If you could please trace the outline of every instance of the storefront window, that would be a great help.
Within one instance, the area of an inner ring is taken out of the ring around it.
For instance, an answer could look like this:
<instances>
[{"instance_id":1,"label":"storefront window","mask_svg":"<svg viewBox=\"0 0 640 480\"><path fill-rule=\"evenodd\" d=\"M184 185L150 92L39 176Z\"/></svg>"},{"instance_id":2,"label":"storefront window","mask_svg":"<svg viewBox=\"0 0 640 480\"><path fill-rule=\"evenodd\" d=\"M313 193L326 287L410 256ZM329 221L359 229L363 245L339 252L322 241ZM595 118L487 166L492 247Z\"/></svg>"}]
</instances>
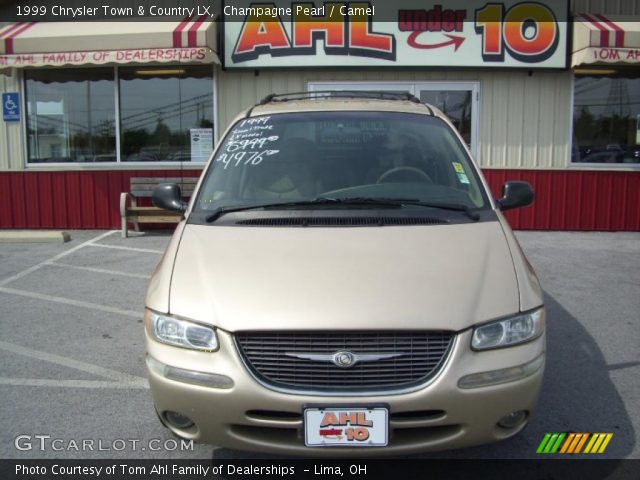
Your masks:
<instances>
[{"instance_id":1,"label":"storefront window","mask_svg":"<svg viewBox=\"0 0 640 480\"><path fill-rule=\"evenodd\" d=\"M29 164L54 163L139 162L206 162L213 149L213 70L211 66L181 66L150 67L43 69L25 70L25 84L27 115L28 159ZM117 149L117 133L121 150Z\"/></svg>"},{"instance_id":2,"label":"storefront window","mask_svg":"<svg viewBox=\"0 0 640 480\"><path fill-rule=\"evenodd\" d=\"M603 69L582 73L576 72L574 87L574 130L571 161L578 163L634 164L640 164L640 77L639 72L626 72L610 69Z\"/></svg>"},{"instance_id":3,"label":"storefront window","mask_svg":"<svg viewBox=\"0 0 640 480\"><path fill-rule=\"evenodd\" d=\"M113 68L86 69L25 70L27 110L28 159L30 163L75 162L110 162L116 160L115 145L115 114L114 103L115 85Z\"/></svg>"},{"instance_id":4,"label":"storefront window","mask_svg":"<svg viewBox=\"0 0 640 480\"><path fill-rule=\"evenodd\" d=\"M121 152L121 161L133 162L166 161L189 161L202 162L207 160L213 148L212 70L210 66L181 66L174 68L129 67L119 69Z\"/></svg>"}]
</instances>

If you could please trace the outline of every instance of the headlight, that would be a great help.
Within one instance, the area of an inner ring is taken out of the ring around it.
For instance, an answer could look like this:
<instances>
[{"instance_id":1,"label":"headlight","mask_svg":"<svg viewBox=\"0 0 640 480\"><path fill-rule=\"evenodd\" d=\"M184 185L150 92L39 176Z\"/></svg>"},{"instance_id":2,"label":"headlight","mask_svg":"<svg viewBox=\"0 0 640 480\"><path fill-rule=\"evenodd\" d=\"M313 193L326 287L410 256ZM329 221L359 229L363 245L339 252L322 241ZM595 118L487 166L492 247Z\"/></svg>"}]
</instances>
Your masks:
<instances>
[{"instance_id":1,"label":"headlight","mask_svg":"<svg viewBox=\"0 0 640 480\"><path fill-rule=\"evenodd\" d=\"M540 309L522 314L508 319L497 321L476 327L474 330L471 345L474 350L481 350L506 347L523 343L530 341L540 336L544 330L544 307Z\"/></svg>"},{"instance_id":2,"label":"headlight","mask_svg":"<svg viewBox=\"0 0 640 480\"><path fill-rule=\"evenodd\" d=\"M216 334L213 328L168 316L158 314L146 309L145 316L145 325L148 332L154 339L160 342L191 349L210 351L218 349L218 343Z\"/></svg>"}]
</instances>

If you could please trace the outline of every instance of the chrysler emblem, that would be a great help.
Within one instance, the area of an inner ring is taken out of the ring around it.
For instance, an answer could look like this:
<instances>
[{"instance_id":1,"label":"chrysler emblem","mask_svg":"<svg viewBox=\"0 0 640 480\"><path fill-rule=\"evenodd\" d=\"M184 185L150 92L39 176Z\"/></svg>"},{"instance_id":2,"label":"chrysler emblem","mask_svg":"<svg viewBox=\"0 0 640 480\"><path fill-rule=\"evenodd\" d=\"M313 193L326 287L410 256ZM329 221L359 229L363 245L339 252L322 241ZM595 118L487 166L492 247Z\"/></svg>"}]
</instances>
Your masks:
<instances>
[{"instance_id":1,"label":"chrysler emblem","mask_svg":"<svg viewBox=\"0 0 640 480\"><path fill-rule=\"evenodd\" d=\"M357 354L349 351L339 351L333 354L292 352L286 352L284 355L295 358L303 359L307 360L332 363L337 366L343 368L349 368L360 362L371 362L399 357L404 355L404 352L392 353Z\"/></svg>"},{"instance_id":2,"label":"chrysler emblem","mask_svg":"<svg viewBox=\"0 0 640 480\"><path fill-rule=\"evenodd\" d=\"M342 351L334 354L333 357L333 363L338 366L344 368L349 368L355 364L356 359L353 353L346 351Z\"/></svg>"}]
</instances>

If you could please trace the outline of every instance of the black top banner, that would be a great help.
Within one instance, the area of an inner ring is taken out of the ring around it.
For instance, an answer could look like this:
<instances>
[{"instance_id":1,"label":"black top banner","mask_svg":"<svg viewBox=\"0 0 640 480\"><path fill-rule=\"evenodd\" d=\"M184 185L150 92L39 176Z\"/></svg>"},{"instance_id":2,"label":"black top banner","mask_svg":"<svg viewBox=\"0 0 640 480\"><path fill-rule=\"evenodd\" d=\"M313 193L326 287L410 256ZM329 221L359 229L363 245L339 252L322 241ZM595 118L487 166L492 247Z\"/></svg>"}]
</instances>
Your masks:
<instances>
[{"instance_id":1,"label":"black top banner","mask_svg":"<svg viewBox=\"0 0 640 480\"><path fill-rule=\"evenodd\" d=\"M211 19L222 20L226 22L244 22L247 16L258 8L267 15L272 14L283 20L290 20L294 18L298 22L315 22L318 16L324 16L330 6L335 9L334 21L340 21L347 16L353 16L362 11L370 21L383 22L398 22L398 3L385 0L366 0L335 2L328 2L324 0L297 0L291 1L273 0L269 1L257 0L183 0L172 2L156 0L9 0L0 2L0 22L58 22L81 21L179 21L187 17L205 16ZM434 1L430 2L416 1L416 7L425 14L425 21L454 23L462 20L455 16L450 17L446 10L450 8L451 2ZM549 0L556 5L561 5L555 10L556 20L563 22L569 20L569 7L568 0ZM491 2L483 0L468 0L460 3L472 8L479 9ZM441 5L441 12L433 11L437 5ZM541 0L543 4L548 0Z\"/></svg>"}]
</instances>

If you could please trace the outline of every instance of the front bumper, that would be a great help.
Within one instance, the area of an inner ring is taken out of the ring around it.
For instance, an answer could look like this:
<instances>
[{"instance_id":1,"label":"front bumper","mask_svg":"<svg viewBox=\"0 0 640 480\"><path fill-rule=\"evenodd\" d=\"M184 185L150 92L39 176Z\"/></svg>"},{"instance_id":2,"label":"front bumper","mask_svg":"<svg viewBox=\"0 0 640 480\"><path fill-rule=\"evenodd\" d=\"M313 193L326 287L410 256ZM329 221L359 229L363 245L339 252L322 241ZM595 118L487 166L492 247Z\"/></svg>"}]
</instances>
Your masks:
<instances>
[{"instance_id":1,"label":"front bumper","mask_svg":"<svg viewBox=\"0 0 640 480\"><path fill-rule=\"evenodd\" d=\"M147 337L146 342L148 355L157 361L177 368L226 376L232 379L234 385L221 388L197 385L168 378L153 368L149 368L149 380L157 411L162 415L166 411L177 412L192 419L196 426L183 430L168 426L179 435L196 441L229 448L276 453L335 457L343 455L376 456L382 453L393 455L458 448L497 441L514 435L525 426L526 421L509 430L496 424L507 413L522 410L533 413L542 382L544 361L540 362L540 368L525 378L492 386L462 389L458 385L459 379L470 374L498 370L525 364L539 357L544 360L545 335L532 342L509 348L475 353L470 347L471 330L457 336L448 359L438 375L423 388L407 393L361 397L347 396L315 396L277 392L258 383L246 369L237 351L231 334L217 330L220 348L217 352L198 352L161 344ZM360 406L374 404L389 404L389 444L385 447L360 448L340 447L309 448L304 445L303 408L307 404Z\"/></svg>"}]
</instances>

